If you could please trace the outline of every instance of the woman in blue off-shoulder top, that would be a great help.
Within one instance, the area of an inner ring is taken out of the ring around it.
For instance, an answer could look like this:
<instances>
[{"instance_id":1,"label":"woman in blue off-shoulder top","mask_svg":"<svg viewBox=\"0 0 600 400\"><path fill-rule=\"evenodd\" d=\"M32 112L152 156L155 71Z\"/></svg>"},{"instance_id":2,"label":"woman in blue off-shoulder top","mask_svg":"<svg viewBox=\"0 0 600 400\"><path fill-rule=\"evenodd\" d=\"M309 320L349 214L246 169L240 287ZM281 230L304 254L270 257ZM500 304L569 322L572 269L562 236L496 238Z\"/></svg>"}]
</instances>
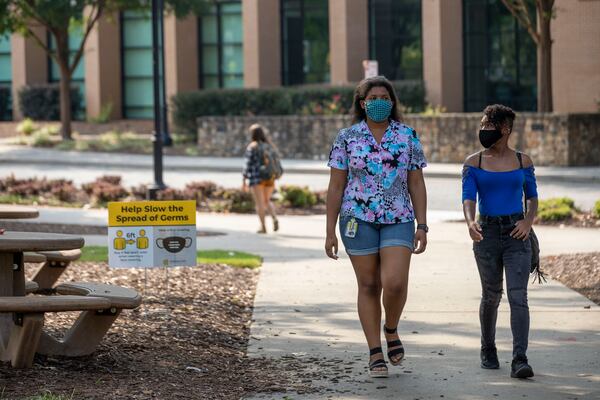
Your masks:
<instances>
[{"instance_id":1,"label":"woman in blue off-shoulder top","mask_svg":"<svg viewBox=\"0 0 600 400\"><path fill-rule=\"evenodd\" d=\"M528 378L534 375L526 355L529 330L529 313L527 297L527 288L532 256L532 251L529 237L538 206L536 182L532 160L526 155L518 152L507 146L516 114L510 108L502 105L490 105L484 110L479 138L484 150L468 157L463 168L462 198L464 214L473 243L473 248L482 286L482 297L480 307L481 339L481 367L487 369L499 369L499 363L495 343L497 311L502 296L503 270L506 277L507 294L511 312L511 329L513 337L513 358L510 375L515 378ZM479 209L479 218L475 219L477 204ZM525 213L523 198L527 204Z\"/></svg>"}]
</instances>

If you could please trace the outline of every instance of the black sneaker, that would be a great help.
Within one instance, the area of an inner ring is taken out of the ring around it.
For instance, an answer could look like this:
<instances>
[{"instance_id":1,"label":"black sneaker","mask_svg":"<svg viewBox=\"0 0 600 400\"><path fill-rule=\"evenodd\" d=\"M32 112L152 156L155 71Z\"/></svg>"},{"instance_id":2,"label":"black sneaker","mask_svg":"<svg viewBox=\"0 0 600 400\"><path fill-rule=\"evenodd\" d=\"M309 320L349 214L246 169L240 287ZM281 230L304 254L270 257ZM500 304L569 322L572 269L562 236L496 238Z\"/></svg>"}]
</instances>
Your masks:
<instances>
[{"instance_id":1,"label":"black sneaker","mask_svg":"<svg viewBox=\"0 0 600 400\"><path fill-rule=\"evenodd\" d=\"M481 362L481 368L486 369L499 369L499 362L496 349L494 348L492 349L482 349L480 354Z\"/></svg>"},{"instance_id":2,"label":"black sneaker","mask_svg":"<svg viewBox=\"0 0 600 400\"><path fill-rule=\"evenodd\" d=\"M518 356L513 359L511 366L511 377L516 378L523 379L533 377L534 373L532 367L528 363L527 357L523 356Z\"/></svg>"}]
</instances>

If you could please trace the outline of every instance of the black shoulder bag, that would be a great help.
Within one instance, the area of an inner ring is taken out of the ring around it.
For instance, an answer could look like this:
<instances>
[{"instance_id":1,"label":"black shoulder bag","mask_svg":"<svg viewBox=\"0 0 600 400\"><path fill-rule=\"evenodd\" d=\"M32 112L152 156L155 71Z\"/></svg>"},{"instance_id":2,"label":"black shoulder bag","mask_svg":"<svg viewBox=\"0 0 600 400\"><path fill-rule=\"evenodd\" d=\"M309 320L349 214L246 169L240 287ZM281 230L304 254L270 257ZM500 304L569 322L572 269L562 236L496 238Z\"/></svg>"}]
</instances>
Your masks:
<instances>
[{"instance_id":1,"label":"black shoulder bag","mask_svg":"<svg viewBox=\"0 0 600 400\"><path fill-rule=\"evenodd\" d=\"M534 277L533 282L537 280L539 284L547 282L546 277L544 273L540 268L540 251L539 242L537 237L532 227L529 235L529 239L531 244L532 257L531 261L530 272ZM528 211L526 193L526 182L523 186L523 190L525 213L527 214ZM522 155L520 152L516 152L517 156L521 169L523 169Z\"/></svg>"}]
</instances>

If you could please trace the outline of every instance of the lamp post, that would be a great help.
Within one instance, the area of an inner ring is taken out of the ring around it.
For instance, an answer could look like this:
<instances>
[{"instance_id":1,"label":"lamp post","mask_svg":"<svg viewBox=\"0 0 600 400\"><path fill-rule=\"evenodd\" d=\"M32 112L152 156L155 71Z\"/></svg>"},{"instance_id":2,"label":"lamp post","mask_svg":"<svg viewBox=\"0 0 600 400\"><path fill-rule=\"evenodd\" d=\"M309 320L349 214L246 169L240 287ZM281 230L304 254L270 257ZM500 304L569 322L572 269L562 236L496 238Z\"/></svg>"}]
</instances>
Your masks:
<instances>
[{"instance_id":1,"label":"lamp post","mask_svg":"<svg viewBox=\"0 0 600 400\"><path fill-rule=\"evenodd\" d=\"M153 75L154 116L153 149L154 179L154 183L149 186L147 196L149 200L156 200L158 191L163 190L166 186L163 181L163 146L170 146L172 142L168 132L166 95L165 90L164 45L164 28L163 24L164 4L164 0L152 0L152 41Z\"/></svg>"}]
</instances>

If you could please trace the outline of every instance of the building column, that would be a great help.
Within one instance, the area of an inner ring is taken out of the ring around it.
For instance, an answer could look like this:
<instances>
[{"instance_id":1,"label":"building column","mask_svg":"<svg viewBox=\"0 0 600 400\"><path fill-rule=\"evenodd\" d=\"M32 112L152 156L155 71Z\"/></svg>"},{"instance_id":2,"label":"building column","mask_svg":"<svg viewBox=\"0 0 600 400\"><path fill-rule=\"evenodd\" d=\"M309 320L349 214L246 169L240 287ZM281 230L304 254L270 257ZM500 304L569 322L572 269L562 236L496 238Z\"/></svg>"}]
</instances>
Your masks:
<instances>
[{"instance_id":1,"label":"building column","mask_svg":"<svg viewBox=\"0 0 600 400\"><path fill-rule=\"evenodd\" d=\"M558 0L556 4L557 12L557 18L552 20L551 27L553 43L552 54L552 76L554 111L562 113L581 112L598 112L600 104L600 34L600 1L585 1L573 2L566 0Z\"/></svg>"},{"instance_id":2,"label":"building column","mask_svg":"<svg viewBox=\"0 0 600 400\"><path fill-rule=\"evenodd\" d=\"M463 76L463 49L462 0L422 0L422 31L423 53L423 77L425 84L427 102L434 106L443 106L450 112L460 112L464 109L463 100L464 93Z\"/></svg>"},{"instance_id":3,"label":"building column","mask_svg":"<svg viewBox=\"0 0 600 400\"><path fill-rule=\"evenodd\" d=\"M33 39L24 37L18 34L11 35L11 50L12 84L13 120L19 120L23 117L19 106L18 93L21 88L26 85L37 84L45 84L48 80L48 60L46 52ZM45 45L47 41L46 31L44 27L36 27L32 29Z\"/></svg>"},{"instance_id":4,"label":"building column","mask_svg":"<svg viewBox=\"0 0 600 400\"><path fill-rule=\"evenodd\" d=\"M112 16L104 16L99 19L88 37L85 46L85 79L86 111L88 118L98 117L104 107L112 106L111 119L122 119L121 54L120 23L118 14Z\"/></svg>"},{"instance_id":5,"label":"building column","mask_svg":"<svg viewBox=\"0 0 600 400\"><path fill-rule=\"evenodd\" d=\"M194 91L199 88L198 49L198 24L196 15L191 15L181 19L177 19L174 14L165 15L164 24L165 56L165 80L167 103L174 94L185 92Z\"/></svg>"},{"instance_id":6,"label":"building column","mask_svg":"<svg viewBox=\"0 0 600 400\"><path fill-rule=\"evenodd\" d=\"M243 39L244 71L244 86L249 88L281 86L281 33L280 0L242 0Z\"/></svg>"},{"instance_id":7,"label":"building column","mask_svg":"<svg viewBox=\"0 0 600 400\"><path fill-rule=\"evenodd\" d=\"M331 84L345 84L360 81L364 76L362 61L368 58L369 53L368 36L368 0L329 0L329 21Z\"/></svg>"}]
</instances>

